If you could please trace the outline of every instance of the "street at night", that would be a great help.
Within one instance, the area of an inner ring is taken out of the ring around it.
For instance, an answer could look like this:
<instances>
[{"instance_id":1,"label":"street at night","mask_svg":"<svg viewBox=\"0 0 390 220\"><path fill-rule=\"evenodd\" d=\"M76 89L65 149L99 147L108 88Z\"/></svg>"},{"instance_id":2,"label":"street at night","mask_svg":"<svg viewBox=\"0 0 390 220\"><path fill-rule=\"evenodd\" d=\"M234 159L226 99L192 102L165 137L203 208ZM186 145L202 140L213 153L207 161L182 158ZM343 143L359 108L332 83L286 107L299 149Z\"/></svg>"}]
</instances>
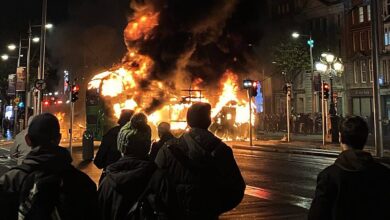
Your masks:
<instances>
[{"instance_id":1,"label":"street at night","mask_svg":"<svg viewBox=\"0 0 390 220\"><path fill-rule=\"evenodd\" d=\"M130 0L3 0L0 12L0 220L30 219L71 220L161 220L229 219L348 220L390 220L390 184L390 0Z\"/></svg>"}]
</instances>

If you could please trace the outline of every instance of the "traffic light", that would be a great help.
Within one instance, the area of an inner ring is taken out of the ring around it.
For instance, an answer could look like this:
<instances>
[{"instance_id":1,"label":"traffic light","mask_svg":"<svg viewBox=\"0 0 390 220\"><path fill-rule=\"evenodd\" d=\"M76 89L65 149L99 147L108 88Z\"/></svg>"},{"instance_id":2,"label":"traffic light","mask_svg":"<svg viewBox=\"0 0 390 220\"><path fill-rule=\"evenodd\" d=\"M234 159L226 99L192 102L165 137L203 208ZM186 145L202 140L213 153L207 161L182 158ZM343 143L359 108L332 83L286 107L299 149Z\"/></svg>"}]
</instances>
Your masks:
<instances>
[{"instance_id":1,"label":"traffic light","mask_svg":"<svg viewBox=\"0 0 390 220\"><path fill-rule=\"evenodd\" d=\"M328 99L329 97L329 84L327 83L323 83L324 98L324 99Z\"/></svg>"},{"instance_id":2,"label":"traffic light","mask_svg":"<svg viewBox=\"0 0 390 220\"><path fill-rule=\"evenodd\" d=\"M257 81L253 81L252 84L251 91L252 89L251 94L251 96L254 97L256 97L258 93L258 82Z\"/></svg>"},{"instance_id":3,"label":"traffic light","mask_svg":"<svg viewBox=\"0 0 390 220\"><path fill-rule=\"evenodd\" d=\"M314 40L310 39L307 41L307 43L312 49L314 46Z\"/></svg>"},{"instance_id":4,"label":"traffic light","mask_svg":"<svg viewBox=\"0 0 390 220\"><path fill-rule=\"evenodd\" d=\"M77 101L79 98L78 99L79 91L80 89L78 85L72 85L71 90L71 102L73 102L73 103Z\"/></svg>"}]
</instances>

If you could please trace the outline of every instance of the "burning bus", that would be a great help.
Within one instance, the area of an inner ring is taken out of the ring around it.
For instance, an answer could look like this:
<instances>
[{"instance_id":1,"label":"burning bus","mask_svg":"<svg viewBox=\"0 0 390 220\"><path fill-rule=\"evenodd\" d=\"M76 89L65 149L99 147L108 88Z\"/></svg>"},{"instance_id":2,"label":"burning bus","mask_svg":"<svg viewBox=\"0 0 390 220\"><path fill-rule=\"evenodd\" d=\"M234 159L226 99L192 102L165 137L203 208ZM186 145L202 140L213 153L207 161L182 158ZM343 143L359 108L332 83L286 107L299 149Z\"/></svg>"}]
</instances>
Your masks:
<instances>
[{"instance_id":1,"label":"burning bus","mask_svg":"<svg viewBox=\"0 0 390 220\"><path fill-rule=\"evenodd\" d=\"M124 31L124 40L128 51L120 63L108 70L97 74L89 81L86 100L87 130L93 133L96 139L100 139L107 128L112 127L123 109L130 109L147 113L152 129L161 121L170 122L172 130L180 132L186 129L186 111L193 102L209 102L212 106L213 125L209 128L221 137L226 139L245 138L246 134L241 132L249 123L249 109L250 103L245 90L241 89L240 82L240 76L227 66L211 81L207 79L207 73L195 73L187 68L191 57L196 50L196 44L190 43L173 60L171 54L160 53L161 47L167 46L155 40L164 28L158 31L160 19L163 15L158 6L148 1L131 1L133 12ZM214 69L215 64L210 63L209 69ZM251 105L254 115L255 105ZM180 42L171 42L173 46ZM200 65L193 61L192 65ZM225 10L233 10L229 7ZM254 116L251 123L254 123Z\"/></svg>"}]
</instances>

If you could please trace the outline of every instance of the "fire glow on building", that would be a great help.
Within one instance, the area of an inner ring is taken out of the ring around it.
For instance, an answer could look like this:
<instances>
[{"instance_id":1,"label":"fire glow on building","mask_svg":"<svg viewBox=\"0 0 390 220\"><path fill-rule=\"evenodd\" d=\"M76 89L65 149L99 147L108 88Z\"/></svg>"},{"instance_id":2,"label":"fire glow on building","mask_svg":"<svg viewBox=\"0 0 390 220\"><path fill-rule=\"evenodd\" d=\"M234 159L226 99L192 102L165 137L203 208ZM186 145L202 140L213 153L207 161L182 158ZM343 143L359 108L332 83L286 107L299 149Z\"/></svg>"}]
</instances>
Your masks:
<instances>
[{"instance_id":1,"label":"fire glow on building","mask_svg":"<svg viewBox=\"0 0 390 220\"><path fill-rule=\"evenodd\" d=\"M122 109L130 109L143 112L147 114L150 122L156 125L160 122L165 121L170 122L173 130L185 130L187 125L185 120L186 111L191 104L195 102L209 102L212 106L212 117L216 125L224 123L223 121L232 121L231 125L235 127L241 126L248 123L249 119L249 103L246 91L241 88L239 76L230 69L226 69L219 80L218 85L209 86L203 86L205 80L200 77L184 77L188 75L185 71L180 71L180 65L186 65L181 62L176 63L177 67L177 71L168 79L161 80L151 76L153 71L158 71L155 67L155 61L149 56L143 53L140 47L141 45L154 37L154 31L159 24L160 13L155 11L154 7L146 4L138 5L133 1L132 6L135 11L132 17L129 21L124 31L124 38L127 48L127 52L121 63L109 70L95 75L88 84L88 90L96 90L100 95L106 104L111 108L114 115L118 118ZM215 126L214 131L219 129ZM253 109L256 107L253 103Z\"/></svg>"}]
</instances>

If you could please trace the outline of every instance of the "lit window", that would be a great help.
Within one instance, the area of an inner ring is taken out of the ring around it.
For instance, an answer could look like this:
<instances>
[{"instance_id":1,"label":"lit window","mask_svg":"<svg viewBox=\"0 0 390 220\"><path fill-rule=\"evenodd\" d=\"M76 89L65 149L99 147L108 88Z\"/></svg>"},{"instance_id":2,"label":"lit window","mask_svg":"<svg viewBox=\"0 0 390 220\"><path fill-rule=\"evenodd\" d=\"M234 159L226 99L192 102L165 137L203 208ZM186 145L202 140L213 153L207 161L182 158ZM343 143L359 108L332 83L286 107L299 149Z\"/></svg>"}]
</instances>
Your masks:
<instances>
[{"instance_id":1,"label":"lit window","mask_svg":"<svg viewBox=\"0 0 390 220\"><path fill-rule=\"evenodd\" d=\"M361 60L360 63L361 80L362 83L366 83L367 81L367 67L366 60Z\"/></svg>"},{"instance_id":2,"label":"lit window","mask_svg":"<svg viewBox=\"0 0 390 220\"><path fill-rule=\"evenodd\" d=\"M359 21L360 23L364 22L364 8L363 7L359 7Z\"/></svg>"},{"instance_id":3,"label":"lit window","mask_svg":"<svg viewBox=\"0 0 390 220\"><path fill-rule=\"evenodd\" d=\"M367 20L370 21L371 21L371 8L369 4L367 7Z\"/></svg>"}]
</instances>

